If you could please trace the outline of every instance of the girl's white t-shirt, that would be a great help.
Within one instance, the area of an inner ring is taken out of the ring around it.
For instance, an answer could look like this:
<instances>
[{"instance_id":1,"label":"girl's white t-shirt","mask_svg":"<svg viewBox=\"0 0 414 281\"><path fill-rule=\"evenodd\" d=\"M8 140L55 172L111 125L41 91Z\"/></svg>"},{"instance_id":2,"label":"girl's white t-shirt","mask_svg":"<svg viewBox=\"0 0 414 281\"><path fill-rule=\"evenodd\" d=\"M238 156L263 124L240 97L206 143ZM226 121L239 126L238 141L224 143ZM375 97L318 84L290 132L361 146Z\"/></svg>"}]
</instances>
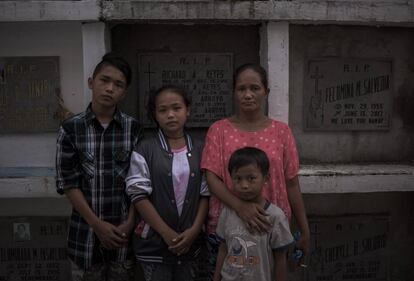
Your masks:
<instances>
[{"instance_id":1,"label":"girl's white t-shirt","mask_svg":"<svg viewBox=\"0 0 414 281\"><path fill-rule=\"evenodd\" d=\"M177 149L173 149L172 151L174 155L173 157L172 174L173 185L178 214L181 215L186 194L189 178L190 173L190 169L187 156L187 149L185 145L183 148Z\"/></svg>"}]
</instances>

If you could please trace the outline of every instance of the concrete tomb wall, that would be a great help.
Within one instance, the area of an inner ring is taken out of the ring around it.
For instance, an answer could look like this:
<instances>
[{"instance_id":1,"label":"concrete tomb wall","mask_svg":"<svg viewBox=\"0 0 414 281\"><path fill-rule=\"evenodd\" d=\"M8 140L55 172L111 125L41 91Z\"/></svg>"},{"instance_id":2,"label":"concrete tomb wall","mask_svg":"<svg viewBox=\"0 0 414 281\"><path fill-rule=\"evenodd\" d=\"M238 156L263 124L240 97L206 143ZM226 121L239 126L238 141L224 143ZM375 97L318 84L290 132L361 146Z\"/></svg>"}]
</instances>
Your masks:
<instances>
[{"instance_id":1,"label":"concrete tomb wall","mask_svg":"<svg viewBox=\"0 0 414 281\"><path fill-rule=\"evenodd\" d=\"M333 25L323 26L290 25L290 109L289 122L296 136L302 162L314 163L397 162L410 162L414 157L414 118L412 112L414 105L414 82L413 78L414 52L414 30L409 28L340 26ZM312 103L305 98L311 99L317 82L321 96L320 108L324 107L324 113L320 109L319 118L324 114L326 119L332 120L337 113L336 123L330 129L321 125L313 128L305 123L312 118L308 111ZM314 80L309 67L320 67L318 81ZM353 121L353 124L339 125L346 121ZM357 123L364 120L366 126Z\"/></svg>"}]
</instances>

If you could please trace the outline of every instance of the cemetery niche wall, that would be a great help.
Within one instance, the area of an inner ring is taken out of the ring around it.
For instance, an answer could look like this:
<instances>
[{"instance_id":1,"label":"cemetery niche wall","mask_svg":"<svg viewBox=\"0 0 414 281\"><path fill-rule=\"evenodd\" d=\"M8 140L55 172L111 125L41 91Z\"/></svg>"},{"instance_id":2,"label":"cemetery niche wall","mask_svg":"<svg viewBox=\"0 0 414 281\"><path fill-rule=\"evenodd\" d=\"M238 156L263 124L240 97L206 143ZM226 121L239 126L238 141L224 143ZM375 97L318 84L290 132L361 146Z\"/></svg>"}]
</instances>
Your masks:
<instances>
[{"instance_id":1,"label":"cemetery niche wall","mask_svg":"<svg viewBox=\"0 0 414 281\"><path fill-rule=\"evenodd\" d=\"M200 136L204 135L208 126L216 120L229 116L233 113L232 85L232 75L235 68L248 62L255 63L260 63L260 25L256 23L250 24L230 25L218 23L214 24L197 23L191 24L181 24L176 22L162 23L134 24L116 23L111 28L111 38L112 50L123 55L129 62L133 71L133 78L128 92L120 106L124 112L148 124L146 113L146 97L150 90L156 89L165 84L182 84L192 98L191 114L187 124L191 131ZM150 69L148 72L148 63L150 63ZM180 78L184 72L185 78ZM194 71L196 76L193 81ZM148 82L152 82L149 88Z\"/></svg>"}]
</instances>

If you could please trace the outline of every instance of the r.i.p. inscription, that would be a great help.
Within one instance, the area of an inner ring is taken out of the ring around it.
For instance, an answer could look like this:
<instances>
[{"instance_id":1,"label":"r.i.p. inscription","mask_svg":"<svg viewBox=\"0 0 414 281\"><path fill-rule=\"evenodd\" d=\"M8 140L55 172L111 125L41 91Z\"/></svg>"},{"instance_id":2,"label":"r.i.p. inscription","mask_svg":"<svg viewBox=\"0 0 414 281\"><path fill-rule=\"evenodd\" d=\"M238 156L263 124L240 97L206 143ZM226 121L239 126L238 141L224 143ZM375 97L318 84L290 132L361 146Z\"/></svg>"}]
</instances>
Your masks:
<instances>
[{"instance_id":1,"label":"r.i.p. inscription","mask_svg":"<svg viewBox=\"0 0 414 281\"><path fill-rule=\"evenodd\" d=\"M139 104L140 120L145 126L151 123L147 116L146 111L148 98L150 94L162 86L169 85L174 85L179 86L186 90L192 101L191 108L191 115L187 127L207 127L215 121L231 115L232 111L232 93L231 95L233 69L232 54L228 53L147 53L138 55L139 67Z\"/></svg>"}]
</instances>

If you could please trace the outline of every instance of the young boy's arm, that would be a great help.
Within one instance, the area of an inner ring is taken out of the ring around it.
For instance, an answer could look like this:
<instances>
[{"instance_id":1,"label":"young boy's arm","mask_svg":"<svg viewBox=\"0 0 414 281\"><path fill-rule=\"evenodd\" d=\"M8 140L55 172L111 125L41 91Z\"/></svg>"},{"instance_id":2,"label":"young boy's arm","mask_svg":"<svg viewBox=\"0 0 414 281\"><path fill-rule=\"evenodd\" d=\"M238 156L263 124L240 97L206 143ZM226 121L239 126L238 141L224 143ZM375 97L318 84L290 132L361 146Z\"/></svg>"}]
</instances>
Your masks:
<instances>
[{"instance_id":1,"label":"young boy's arm","mask_svg":"<svg viewBox=\"0 0 414 281\"><path fill-rule=\"evenodd\" d=\"M275 269L274 267L275 275L275 280L280 281L286 281L287 279L287 260L286 250L282 250L278 249L280 250L273 250L274 262Z\"/></svg>"},{"instance_id":2,"label":"young boy's arm","mask_svg":"<svg viewBox=\"0 0 414 281\"><path fill-rule=\"evenodd\" d=\"M221 270L223 266L225 259L225 258L227 255L227 249L226 244L223 240L220 245L218 253L216 262L216 266L214 274L213 281L221 281Z\"/></svg>"}]
</instances>

